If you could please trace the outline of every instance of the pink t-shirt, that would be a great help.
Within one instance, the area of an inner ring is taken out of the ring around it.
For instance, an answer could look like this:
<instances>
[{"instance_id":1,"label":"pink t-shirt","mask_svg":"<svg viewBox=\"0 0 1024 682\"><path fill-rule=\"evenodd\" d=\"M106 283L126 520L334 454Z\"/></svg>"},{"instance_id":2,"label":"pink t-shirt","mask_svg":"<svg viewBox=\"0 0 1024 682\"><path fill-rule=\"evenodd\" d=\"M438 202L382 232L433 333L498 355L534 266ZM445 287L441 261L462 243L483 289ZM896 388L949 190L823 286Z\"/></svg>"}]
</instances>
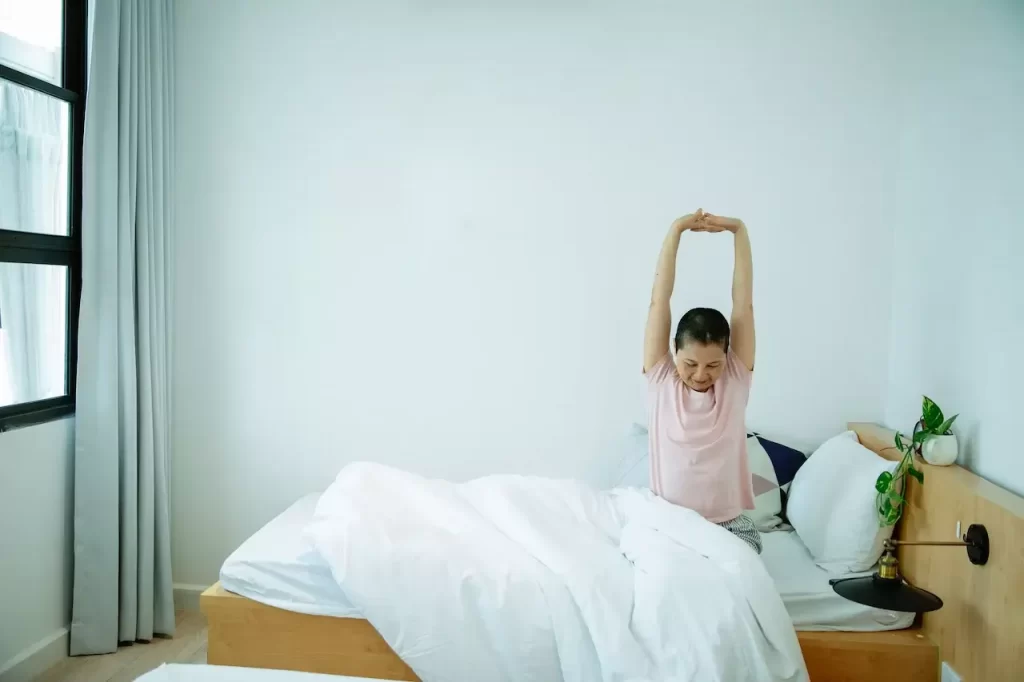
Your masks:
<instances>
[{"instance_id":1,"label":"pink t-shirt","mask_svg":"<svg viewBox=\"0 0 1024 682\"><path fill-rule=\"evenodd\" d=\"M713 386L703 393L692 390L683 383L669 353L647 372L649 398L649 434L652 490L658 495L675 504L695 510L711 522L727 521L741 515L745 509L754 509L754 499L746 447L745 414L752 374L731 350L727 354L726 368Z\"/></svg>"}]
</instances>

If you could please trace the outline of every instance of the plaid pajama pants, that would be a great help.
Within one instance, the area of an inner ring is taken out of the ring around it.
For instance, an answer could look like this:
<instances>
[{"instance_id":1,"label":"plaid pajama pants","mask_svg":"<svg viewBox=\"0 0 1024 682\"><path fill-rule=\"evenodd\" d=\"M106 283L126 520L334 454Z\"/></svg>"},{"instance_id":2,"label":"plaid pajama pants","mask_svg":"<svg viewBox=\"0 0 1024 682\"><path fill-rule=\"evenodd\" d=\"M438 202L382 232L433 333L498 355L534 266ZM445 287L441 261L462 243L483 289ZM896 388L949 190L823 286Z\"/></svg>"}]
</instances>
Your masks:
<instances>
[{"instance_id":1,"label":"plaid pajama pants","mask_svg":"<svg viewBox=\"0 0 1024 682\"><path fill-rule=\"evenodd\" d=\"M753 522L744 514L731 520L716 524L729 531L747 543L759 555L762 549L762 543L760 535Z\"/></svg>"}]
</instances>

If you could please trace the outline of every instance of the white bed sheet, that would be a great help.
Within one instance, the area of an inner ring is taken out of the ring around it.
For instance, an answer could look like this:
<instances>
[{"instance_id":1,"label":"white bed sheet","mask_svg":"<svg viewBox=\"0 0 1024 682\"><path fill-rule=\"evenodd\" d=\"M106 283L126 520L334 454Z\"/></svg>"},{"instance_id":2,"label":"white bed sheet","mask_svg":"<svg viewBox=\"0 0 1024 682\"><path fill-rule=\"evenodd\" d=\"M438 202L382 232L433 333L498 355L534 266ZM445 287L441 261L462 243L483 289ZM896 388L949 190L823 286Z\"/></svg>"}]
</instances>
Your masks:
<instances>
[{"instance_id":1,"label":"white bed sheet","mask_svg":"<svg viewBox=\"0 0 1024 682\"><path fill-rule=\"evenodd\" d=\"M166 664L138 678L135 682L382 682L366 678L328 675L291 671L208 665L202 664Z\"/></svg>"},{"instance_id":2,"label":"white bed sheet","mask_svg":"<svg viewBox=\"0 0 1024 682\"><path fill-rule=\"evenodd\" d=\"M225 589L262 603L295 612L338 617L361 617L360 611L350 602L334 580L327 564L305 540L303 531L313 517L319 493L314 493L303 497L259 530L228 557L221 570L220 581ZM830 574L816 566L796 532L779 531L762 534L763 549L762 558L780 593L797 630L875 631L904 629L912 624L915 615L872 608L849 601L836 594L829 583Z\"/></svg>"},{"instance_id":3,"label":"white bed sheet","mask_svg":"<svg viewBox=\"0 0 1024 682\"><path fill-rule=\"evenodd\" d=\"M221 584L224 589L264 604L299 613L340 617L360 617L360 612L350 602L334 580L328 565L305 540L303 531L312 518L320 493L313 493L305 496L261 528L232 553L224 563L220 573Z\"/></svg>"},{"instance_id":4,"label":"white bed sheet","mask_svg":"<svg viewBox=\"0 0 1024 682\"><path fill-rule=\"evenodd\" d=\"M762 533L762 558L779 591L796 630L882 631L908 628L913 623L914 614L883 610L858 604L836 594L829 582L833 576L817 566L798 535L793 530ZM843 577L872 574L868 572Z\"/></svg>"}]
</instances>

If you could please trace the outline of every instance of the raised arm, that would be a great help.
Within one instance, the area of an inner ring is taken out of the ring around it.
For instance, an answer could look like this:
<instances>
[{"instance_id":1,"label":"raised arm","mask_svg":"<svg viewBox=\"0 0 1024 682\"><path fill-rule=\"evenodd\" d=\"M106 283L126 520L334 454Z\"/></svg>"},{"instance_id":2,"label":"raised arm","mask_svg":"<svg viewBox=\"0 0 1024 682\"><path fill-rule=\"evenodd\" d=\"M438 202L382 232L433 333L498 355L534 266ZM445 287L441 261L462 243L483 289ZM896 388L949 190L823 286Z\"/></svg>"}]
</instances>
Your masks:
<instances>
[{"instance_id":1,"label":"raised arm","mask_svg":"<svg viewBox=\"0 0 1024 682\"><path fill-rule=\"evenodd\" d=\"M643 369L646 374L668 352L671 329L671 320L670 301L674 286L677 256L680 239L683 232L701 224L704 214L699 208L696 213L687 215L674 221L662 245L656 270L649 311L645 332Z\"/></svg>"},{"instance_id":2,"label":"raised arm","mask_svg":"<svg viewBox=\"0 0 1024 682\"><path fill-rule=\"evenodd\" d=\"M732 287L731 346L739 359L749 370L753 370L755 357L755 329L753 307L753 275L751 246L746 226L741 220L705 214L706 231L728 230L734 234L734 269Z\"/></svg>"}]
</instances>

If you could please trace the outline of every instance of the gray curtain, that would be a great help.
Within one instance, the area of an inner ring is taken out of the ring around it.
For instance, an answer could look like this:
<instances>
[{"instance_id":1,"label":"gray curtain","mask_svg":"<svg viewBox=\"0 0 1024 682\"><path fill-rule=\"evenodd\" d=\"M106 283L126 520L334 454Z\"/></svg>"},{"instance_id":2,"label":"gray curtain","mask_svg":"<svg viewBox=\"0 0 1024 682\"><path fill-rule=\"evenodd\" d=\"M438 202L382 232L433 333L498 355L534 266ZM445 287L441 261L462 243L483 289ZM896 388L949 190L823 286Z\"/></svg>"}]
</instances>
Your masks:
<instances>
[{"instance_id":1,"label":"gray curtain","mask_svg":"<svg viewBox=\"0 0 1024 682\"><path fill-rule=\"evenodd\" d=\"M155 634L174 635L169 512L170 369L173 160L173 9L171 0L96 0L85 130L83 204L82 285L76 418L74 528L74 583L70 649L72 655L111 652L122 642L151 639Z\"/></svg>"}]
</instances>

